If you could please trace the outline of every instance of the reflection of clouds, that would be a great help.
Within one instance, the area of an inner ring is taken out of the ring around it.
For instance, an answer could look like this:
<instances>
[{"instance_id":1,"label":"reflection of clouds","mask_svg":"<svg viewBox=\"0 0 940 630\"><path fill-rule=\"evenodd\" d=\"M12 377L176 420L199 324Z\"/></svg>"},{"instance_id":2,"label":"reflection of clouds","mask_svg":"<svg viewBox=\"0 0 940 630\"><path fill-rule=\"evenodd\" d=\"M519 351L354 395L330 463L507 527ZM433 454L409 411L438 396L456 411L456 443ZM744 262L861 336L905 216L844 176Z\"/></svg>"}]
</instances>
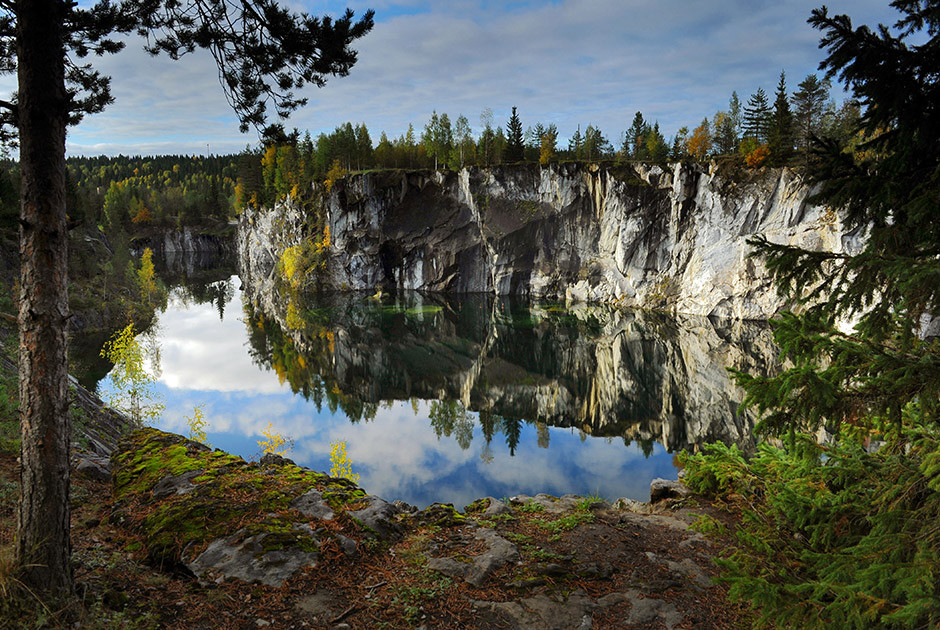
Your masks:
<instances>
[{"instance_id":1,"label":"reflection of clouds","mask_svg":"<svg viewBox=\"0 0 940 630\"><path fill-rule=\"evenodd\" d=\"M404 487L416 487L434 484L436 479L445 476L476 456L471 450L464 451L451 439L438 439L430 429L426 418L416 418L409 403L401 402L388 409L379 409L373 421L351 424L343 418L329 422L323 431L313 437L301 440L295 439L295 453L299 459L309 456L328 457L331 442L344 440L355 471L361 474L360 484L371 493L381 496L394 496Z\"/></svg>"},{"instance_id":2,"label":"reflection of clouds","mask_svg":"<svg viewBox=\"0 0 940 630\"><path fill-rule=\"evenodd\" d=\"M345 440L354 471L360 474L360 484L369 492L390 500L399 499L421 506L437 501L451 502L460 507L487 494L498 497L545 492L556 495L597 493L611 500L623 496L640 500L648 499L649 481L656 476L674 476L670 455L658 444L649 460L636 445L625 447L620 440L588 439L583 443L576 431L552 427L550 448L538 448L535 426L524 425L516 456L510 456L502 434L496 433L490 445L492 459L485 463L479 456L485 442L478 425L475 429L473 445L464 451L452 437L437 438L429 424L427 403L421 402L417 417L408 401L396 402L389 408L381 407L372 421L352 424L341 413L317 412L313 405L287 392L268 394L185 390L173 396L158 426L162 429L187 434L186 416L191 416L194 405L201 405L209 422L209 436L222 434L227 449L248 459L257 455L261 431L271 423L275 432L292 439L295 448L287 455L299 464L323 471L329 468L330 442Z\"/></svg>"},{"instance_id":3,"label":"reflection of clouds","mask_svg":"<svg viewBox=\"0 0 940 630\"><path fill-rule=\"evenodd\" d=\"M283 387L273 372L264 372L252 363L245 345L245 324L240 320L241 293L236 288L233 299L229 303L221 322L215 304L191 304L185 307L178 298L171 298L168 308L159 318L159 342L162 352L162 382L174 390L187 390L247 391L270 393L282 391Z\"/></svg>"}]
</instances>

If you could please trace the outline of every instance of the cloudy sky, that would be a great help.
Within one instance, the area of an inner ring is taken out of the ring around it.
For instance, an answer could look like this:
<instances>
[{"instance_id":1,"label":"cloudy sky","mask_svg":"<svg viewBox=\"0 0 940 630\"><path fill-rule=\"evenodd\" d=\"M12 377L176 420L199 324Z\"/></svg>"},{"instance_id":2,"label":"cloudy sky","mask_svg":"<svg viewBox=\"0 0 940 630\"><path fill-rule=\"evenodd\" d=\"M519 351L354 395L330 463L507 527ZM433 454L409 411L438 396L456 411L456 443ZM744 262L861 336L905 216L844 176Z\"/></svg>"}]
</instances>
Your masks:
<instances>
[{"instance_id":1,"label":"cloudy sky","mask_svg":"<svg viewBox=\"0 0 940 630\"><path fill-rule=\"evenodd\" d=\"M555 122L564 141L580 125L595 124L616 144L638 109L650 120L658 120L668 138L683 124L692 127L726 105L733 89L744 100L760 86L772 95L781 70L786 71L791 91L806 74L814 72L824 53L817 48L819 33L805 23L810 13L822 0L399 0L349 0L348 5L360 14L368 7L376 10L374 31L356 43L360 59L348 77L330 80L324 89L309 89L310 104L285 124L317 135L347 121L366 123L376 142L382 129L395 138L412 122L419 131L434 109L455 118L463 112L477 132L482 108L491 107L496 124L504 125L512 106L517 106L524 126ZM70 155L234 152L258 141L255 133L240 134L220 90L211 58L197 54L177 62L145 56L138 41L131 41L123 53L98 61L98 68L112 76L116 102L103 113L89 118L69 133ZM856 24L894 23L897 14L885 0L827 0L831 13L848 13ZM347 2L303 0L301 8L312 14L340 14Z\"/></svg>"}]
</instances>

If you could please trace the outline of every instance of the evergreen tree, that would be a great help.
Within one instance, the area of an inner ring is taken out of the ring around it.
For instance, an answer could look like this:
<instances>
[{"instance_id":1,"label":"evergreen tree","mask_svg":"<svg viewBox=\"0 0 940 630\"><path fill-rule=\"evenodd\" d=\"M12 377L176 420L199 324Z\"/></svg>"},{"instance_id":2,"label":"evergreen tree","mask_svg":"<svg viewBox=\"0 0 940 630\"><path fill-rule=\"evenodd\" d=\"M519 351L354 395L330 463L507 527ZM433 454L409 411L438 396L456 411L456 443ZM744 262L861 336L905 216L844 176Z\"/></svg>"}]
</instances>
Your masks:
<instances>
[{"instance_id":1,"label":"evergreen tree","mask_svg":"<svg viewBox=\"0 0 940 630\"><path fill-rule=\"evenodd\" d=\"M687 126L682 126L677 132L672 141L670 152L669 159L677 161L687 158L688 154L686 148L689 130Z\"/></svg>"},{"instance_id":2,"label":"evergreen tree","mask_svg":"<svg viewBox=\"0 0 940 630\"><path fill-rule=\"evenodd\" d=\"M758 88L757 92L750 97L747 104L744 109L743 120L744 136L753 138L762 144L768 141L768 134L771 122L771 109L768 103L766 94L762 88Z\"/></svg>"},{"instance_id":3,"label":"evergreen tree","mask_svg":"<svg viewBox=\"0 0 940 630\"><path fill-rule=\"evenodd\" d=\"M600 129L589 124L585 130L582 148L583 158L587 160L594 160L601 159L612 151L612 147L607 139L603 134Z\"/></svg>"},{"instance_id":4,"label":"evergreen tree","mask_svg":"<svg viewBox=\"0 0 940 630\"><path fill-rule=\"evenodd\" d=\"M438 119L438 125L435 131L435 136L434 140L435 148L435 161L439 157L449 169L452 165L449 161L452 155L453 149L453 131L449 117L444 111Z\"/></svg>"},{"instance_id":5,"label":"evergreen tree","mask_svg":"<svg viewBox=\"0 0 940 630\"><path fill-rule=\"evenodd\" d=\"M578 125L575 132L569 140L569 153L571 153L571 157L576 160L582 159L582 155L583 137L580 130L580 125Z\"/></svg>"},{"instance_id":6,"label":"evergreen tree","mask_svg":"<svg viewBox=\"0 0 940 630\"><path fill-rule=\"evenodd\" d=\"M768 143L772 158L774 163L779 164L785 163L791 155L793 147L793 116L790 109L786 83L785 72L781 72L780 79L777 87L768 136Z\"/></svg>"},{"instance_id":7,"label":"evergreen tree","mask_svg":"<svg viewBox=\"0 0 940 630\"><path fill-rule=\"evenodd\" d=\"M737 376L747 392L747 402L761 410L760 433L789 436L786 451L764 445L750 463L728 449L710 462L710 473L688 472L692 483L714 483L745 494L743 501L759 508L745 516L737 550L725 563L734 594L749 599L765 621L780 627L821 628L933 628L940 624L940 412L940 341L923 326L940 312L940 88L940 1L897 0L892 5L903 14L894 29L855 27L846 15L830 15L825 8L814 10L809 22L824 33L821 43L829 55L820 66L849 89L861 108L851 145L825 137L814 141L811 180L819 189L812 201L838 210L847 228L866 232L860 251L840 253L815 252L758 238L753 242L784 295L799 301L800 313L785 313L775 326L775 336L790 366L776 377ZM822 426L835 434L835 442L820 446L812 433ZM874 454L863 448L870 439L884 441ZM838 324L855 321L851 332Z\"/></svg>"},{"instance_id":8,"label":"evergreen tree","mask_svg":"<svg viewBox=\"0 0 940 630\"><path fill-rule=\"evenodd\" d=\"M511 115L507 125L507 133L505 149L503 153L504 161L509 163L522 161L524 157L524 145L522 124L518 116L515 105L513 106Z\"/></svg>"},{"instance_id":9,"label":"evergreen tree","mask_svg":"<svg viewBox=\"0 0 940 630\"><path fill-rule=\"evenodd\" d=\"M356 164L359 170L370 168L373 164L373 146L371 138L365 123L361 123L355 128Z\"/></svg>"},{"instance_id":10,"label":"evergreen tree","mask_svg":"<svg viewBox=\"0 0 940 630\"><path fill-rule=\"evenodd\" d=\"M669 153L669 147L659 128L658 122L655 122L652 128L647 135L646 142L646 148L648 159L654 162L664 162L668 159Z\"/></svg>"},{"instance_id":11,"label":"evergreen tree","mask_svg":"<svg viewBox=\"0 0 940 630\"><path fill-rule=\"evenodd\" d=\"M915 400L932 425L940 425L936 398L940 383L940 347L917 337L923 315L940 313L940 225L936 214L940 198L940 84L934 70L940 66L940 39L932 29L931 38L921 45L908 45L905 35L940 26L936 8L921 8L919 3L895 3L908 15L900 24L904 30L896 37L885 31L853 30L846 16L829 16L825 9L815 10L810 23L827 32L822 42L831 53L823 65L831 76L837 73L864 106L859 131L866 140L851 154L829 141L818 145L824 161L814 176L823 186L815 201L843 209L847 227L869 228L864 250L854 255L813 252L758 240L758 248L786 294L818 301L801 316L788 315L777 331L783 348L790 349L798 366L779 379L751 381L752 395L774 410L763 426L774 431L791 427L812 429L823 423L836 430L844 420L876 422L879 417L900 421L902 408ZM837 332L838 320L859 317L853 336ZM799 290L811 287L806 297Z\"/></svg>"},{"instance_id":12,"label":"evergreen tree","mask_svg":"<svg viewBox=\"0 0 940 630\"><path fill-rule=\"evenodd\" d=\"M729 103L728 112L722 111L717 112L713 119L713 128L714 132L713 139L714 147L719 154L730 155L739 148L742 119L742 106L737 93L733 91Z\"/></svg>"},{"instance_id":13,"label":"evergreen tree","mask_svg":"<svg viewBox=\"0 0 940 630\"><path fill-rule=\"evenodd\" d=\"M793 93L792 102L794 110L794 120L796 145L803 154L804 163L808 164L812 136L818 134L826 104L828 100L830 84L828 80L820 80L816 74L809 74L798 86L797 91Z\"/></svg>"},{"instance_id":14,"label":"evergreen tree","mask_svg":"<svg viewBox=\"0 0 940 630\"><path fill-rule=\"evenodd\" d=\"M649 126L646 122L641 112L637 110L632 123L626 134L624 141L624 153L635 160L643 160L648 158L646 143L643 138L649 131Z\"/></svg>"},{"instance_id":15,"label":"evergreen tree","mask_svg":"<svg viewBox=\"0 0 940 630\"><path fill-rule=\"evenodd\" d=\"M734 153L737 149L739 141L734 131L731 117L727 112L718 111L713 118L713 145L718 154L725 155Z\"/></svg>"},{"instance_id":16,"label":"evergreen tree","mask_svg":"<svg viewBox=\"0 0 940 630\"><path fill-rule=\"evenodd\" d=\"M374 155L376 164L378 168L398 168L399 164L396 159L397 155L394 147L388 139L386 132L382 131L379 142L375 149Z\"/></svg>"}]
</instances>

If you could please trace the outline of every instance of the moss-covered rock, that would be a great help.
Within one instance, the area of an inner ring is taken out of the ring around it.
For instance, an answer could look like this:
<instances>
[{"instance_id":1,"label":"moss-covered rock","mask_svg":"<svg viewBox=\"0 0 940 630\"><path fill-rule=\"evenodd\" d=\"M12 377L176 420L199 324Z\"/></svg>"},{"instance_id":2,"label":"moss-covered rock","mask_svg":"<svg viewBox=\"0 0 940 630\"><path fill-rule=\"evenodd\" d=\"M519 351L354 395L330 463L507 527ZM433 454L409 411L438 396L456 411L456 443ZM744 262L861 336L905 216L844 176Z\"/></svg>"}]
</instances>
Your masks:
<instances>
[{"instance_id":1,"label":"moss-covered rock","mask_svg":"<svg viewBox=\"0 0 940 630\"><path fill-rule=\"evenodd\" d=\"M376 525L362 526L362 507L374 499L353 483L296 466L291 461L253 464L218 450L213 450L180 436L148 428L133 432L121 442L112 457L114 504L113 520L140 534L149 559L164 566L186 566L199 576L214 575L278 585L305 566L313 566L323 545L335 541L341 549L350 547L349 541L377 535ZM398 531L392 521L397 514L390 512L384 516L390 523L381 531Z\"/></svg>"}]
</instances>

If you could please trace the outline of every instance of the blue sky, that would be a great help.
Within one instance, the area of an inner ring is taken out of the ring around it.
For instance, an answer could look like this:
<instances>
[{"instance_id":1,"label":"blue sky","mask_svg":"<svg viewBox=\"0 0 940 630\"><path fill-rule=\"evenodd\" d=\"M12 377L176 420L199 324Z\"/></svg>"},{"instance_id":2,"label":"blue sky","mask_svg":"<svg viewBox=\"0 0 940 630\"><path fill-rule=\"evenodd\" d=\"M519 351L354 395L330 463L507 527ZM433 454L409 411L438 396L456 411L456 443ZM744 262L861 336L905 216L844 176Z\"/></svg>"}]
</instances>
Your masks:
<instances>
[{"instance_id":1,"label":"blue sky","mask_svg":"<svg viewBox=\"0 0 940 630\"><path fill-rule=\"evenodd\" d=\"M331 79L325 88L308 90L309 104L285 124L316 134L348 121L366 123L376 142L382 129L391 137L400 135L411 121L419 131L435 108L454 119L463 112L477 132L483 107L491 107L496 124L504 125L512 106L517 106L524 125L556 123L563 139L589 123L599 127L616 144L638 109L670 136L683 124L692 127L726 106L733 89L744 100L760 86L771 95L783 69L791 89L807 74L815 71L824 54L818 47L819 33L805 23L810 13L823 0L535 0L500 2L492 0L352 0L348 3L305 1L291 4L312 14L339 14L347 4L360 15L367 7L376 9L375 29L356 43L360 59L348 77ZM123 53L96 62L99 69L113 77L114 105L69 131L68 148L70 155L233 152L257 141L255 133L241 134L221 92L210 57L197 53L178 62L146 56L133 39ZM856 24L894 23L898 14L883 0L827 0L831 13L848 13ZM0 87L13 85L6 77Z\"/></svg>"}]
</instances>

